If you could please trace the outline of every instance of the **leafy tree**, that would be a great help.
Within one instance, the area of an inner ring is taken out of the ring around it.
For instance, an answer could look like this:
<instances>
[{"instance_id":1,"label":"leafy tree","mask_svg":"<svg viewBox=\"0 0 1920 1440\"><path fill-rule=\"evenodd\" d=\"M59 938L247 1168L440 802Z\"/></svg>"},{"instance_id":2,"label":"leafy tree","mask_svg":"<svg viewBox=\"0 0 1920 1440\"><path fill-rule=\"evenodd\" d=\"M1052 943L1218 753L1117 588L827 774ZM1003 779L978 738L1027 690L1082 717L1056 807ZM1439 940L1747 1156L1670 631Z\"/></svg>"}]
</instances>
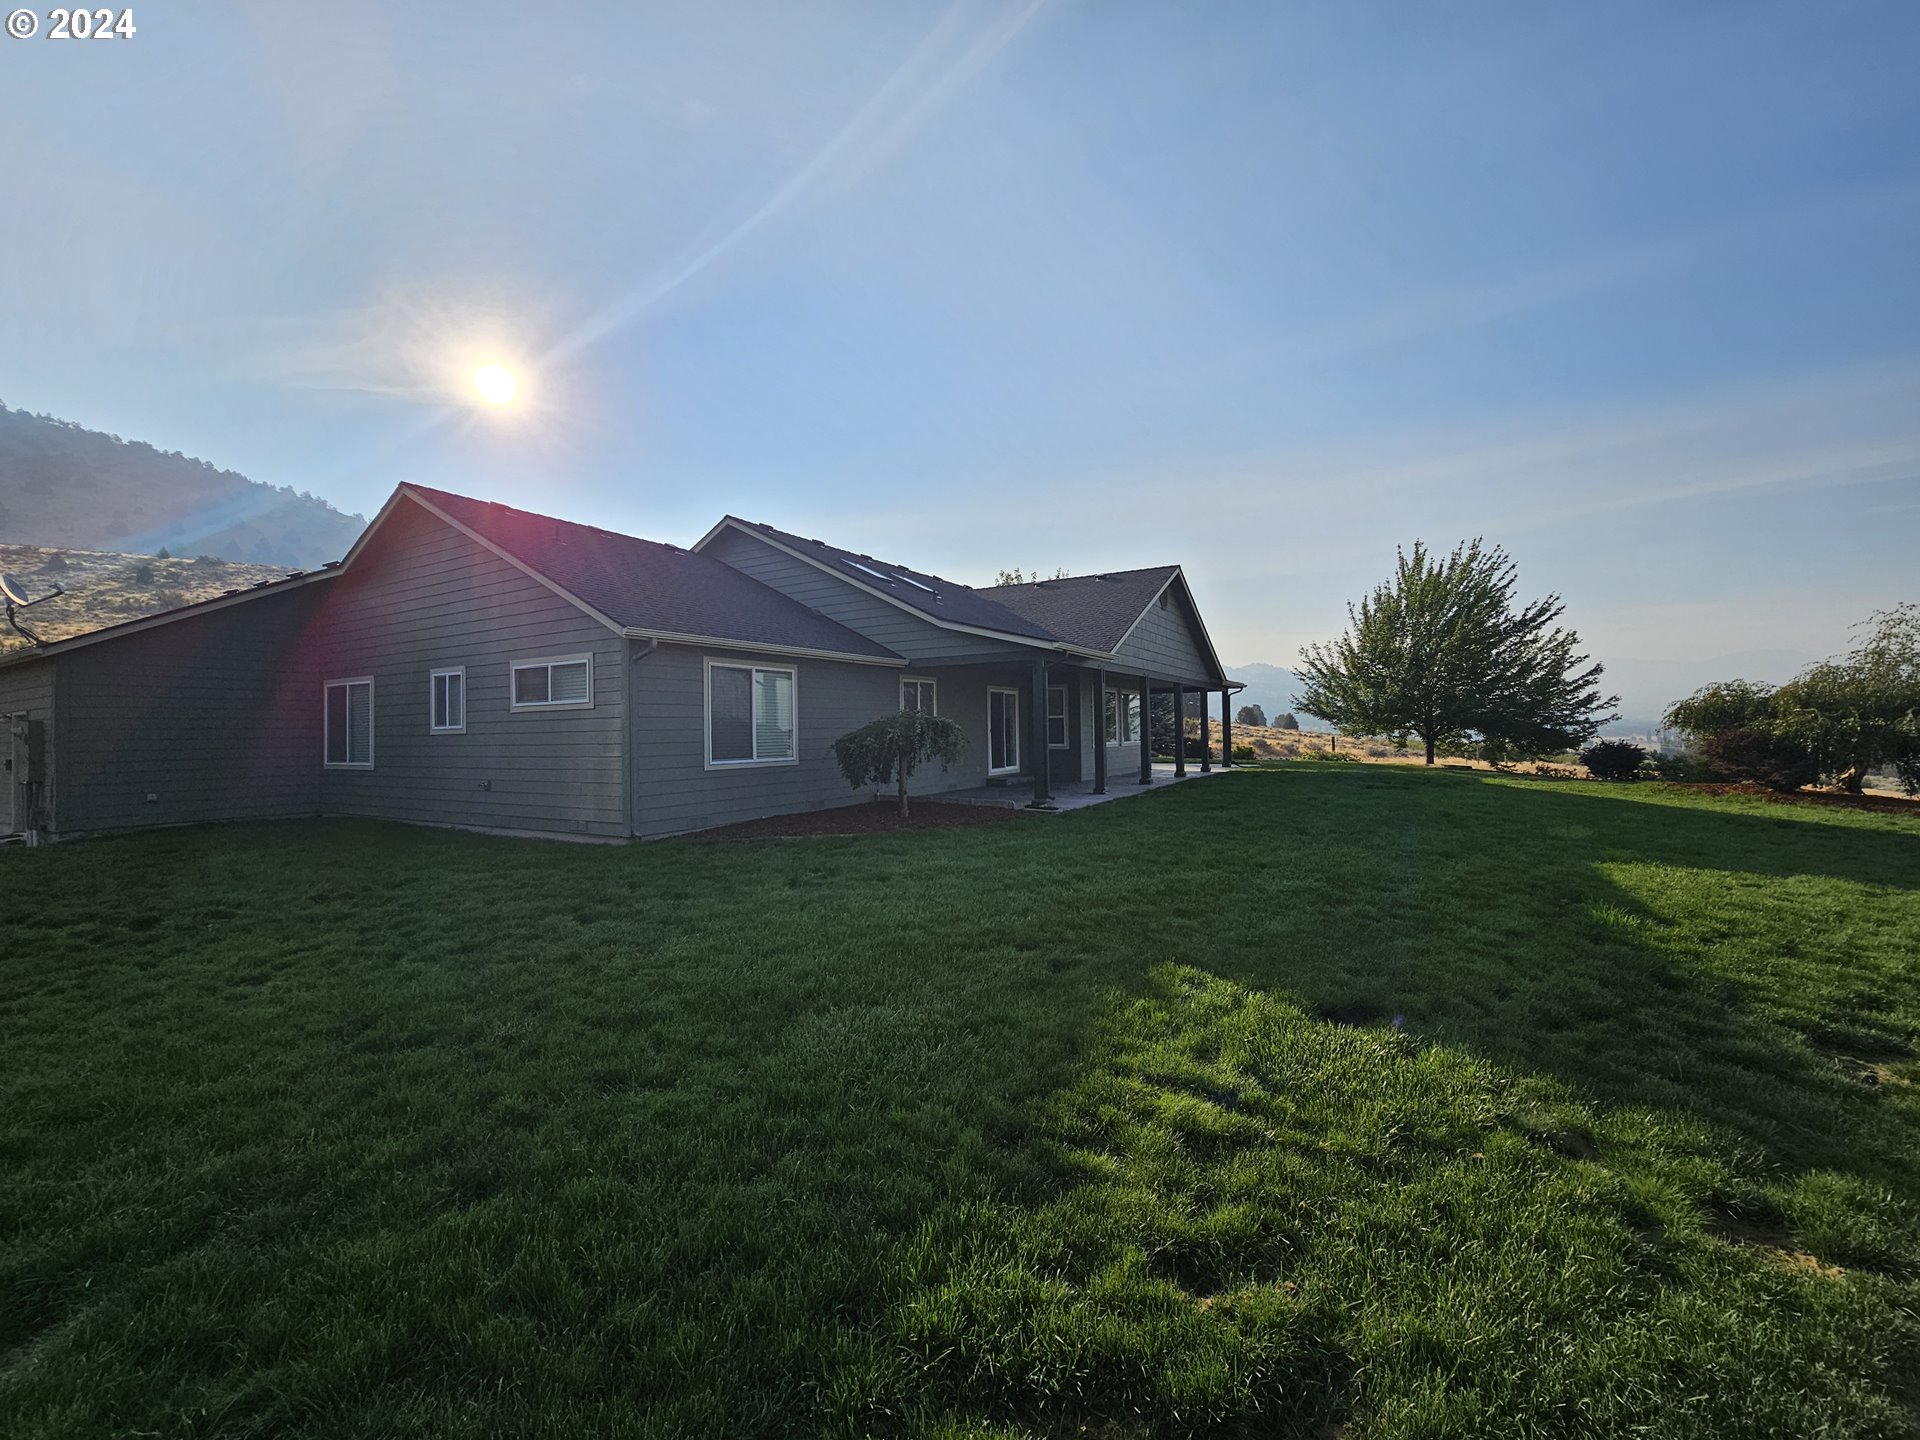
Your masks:
<instances>
[{"instance_id":1,"label":"leafy tree","mask_svg":"<svg viewBox=\"0 0 1920 1440\"><path fill-rule=\"evenodd\" d=\"M173 558L169 549L164 546L157 551L156 559L167 560Z\"/></svg>"},{"instance_id":2,"label":"leafy tree","mask_svg":"<svg viewBox=\"0 0 1920 1440\"><path fill-rule=\"evenodd\" d=\"M1275 728L1297 731L1300 727L1296 716L1291 712L1284 712L1274 722Z\"/></svg>"},{"instance_id":3,"label":"leafy tree","mask_svg":"<svg viewBox=\"0 0 1920 1440\"><path fill-rule=\"evenodd\" d=\"M143 563L134 568L133 577L135 583L142 585L151 585L154 580L154 574L151 564Z\"/></svg>"},{"instance_id":4,"label":"leafy tree","mask_svg":"<svg viewBox=\"0 0 1920 1440\"><path fill-rule=\"evenodd\" d=\"M1778 688L1741 681L1715 682L1669 708L1664 723L1682 732L1722 767L1771 784L1804 774L1801 785L1824 776L1845 792L1858 793L1868 772L1878 764L1892 767L1908 794L1920 793L1920 605L1909 603L1869 617L1867 635L1847 656L1815 664Z\"/></svg>"},{"instance_id":5,"label":"leafy tree","mask_svg":"<svg viewBox=\"0 0 1920 1440\"><path fill-rule=\"evenodd\" d=\"M1264 710L1259 704L1249 704L1239 707L1234 717L1235 724L1264 727L1269 723Z\"/></svg>"},{"instance_id":6,"label":"leafy tree","mask_svg":"<svg viewBox=\"0 0 1920 1440\"><path fill-rule=\"evenodd\" d=\"M1348 734L1418 734L1424 742L1426 764L1433 765L1437 746L1475 736L1519 757L1573 749L1596 734L1617 700L1596 688L1603 668L1577 652L1578 634L1555 624L1566 608L1557 595L1524 604L1515 603L1516 567L1503 549L1475 539L1440 560L1417 541L1410 553L1398 552L1395 576L1349 610L1350 629L1336 642L1303 650L1301 672L1308 684L1294 702Z\"/></svg>"},{"instance_id":7,"label":"leafy tree","mask_svg":"<svg viewBox=\"0 0 1920 1440\"><path fill-rule=\"evenodd\" d=\"M840 770L853 789L896 782L901 817L909 816L908 781L919 767L937 759L944 769L959 760L967 745L965 734L953 719L917 711L903 710L889 713L834 740L833 748Z\"/></svg>"},{"instance_id":8,"label":"leafy tree","mask_svg":"<svg viewBox=\"0 0 1920 1440\"><path fill-rule=\"evenodd\" d=\"M995 586L1037 583L1046 579L1056 580L1069 578L1065 568L1057 568L1051 576L1044 576L1037 570L1029 574L1020 568L1001 569L996 572Z\"/></svg>"},{"instance_id":9,"label":"leafy tree","mask_svg":"<svg viewBox=\"0 0 1920 1440\"><path fill-rule=\"evenodd\" d=\"M1629 741L1618 739L1606 739L1593 742L1580 752L1579 760L1593 778L1600 780L1631 780L1636 778L1647 757L1647 750Z\"/></svg>"}]
</instances>

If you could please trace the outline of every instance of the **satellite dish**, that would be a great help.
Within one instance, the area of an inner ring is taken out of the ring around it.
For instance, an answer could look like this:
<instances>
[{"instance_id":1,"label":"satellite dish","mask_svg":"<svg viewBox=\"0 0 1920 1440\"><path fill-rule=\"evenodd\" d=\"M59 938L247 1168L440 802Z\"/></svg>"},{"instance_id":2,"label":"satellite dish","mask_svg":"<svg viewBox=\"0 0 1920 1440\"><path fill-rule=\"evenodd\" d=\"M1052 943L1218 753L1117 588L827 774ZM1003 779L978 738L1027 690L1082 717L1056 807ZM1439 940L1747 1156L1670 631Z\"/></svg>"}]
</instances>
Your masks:
<instances>
[{"instance_id":1,"label":"satellite dish","mask_svg":"<svg viewBox=\"0 0 1920 1440\"><path fill-rule=\"evenodd\" d=\"M8 603L23 606L30 604L24 587L15 576L0 574L0 593Z\"/></svg>"}]
</instances>

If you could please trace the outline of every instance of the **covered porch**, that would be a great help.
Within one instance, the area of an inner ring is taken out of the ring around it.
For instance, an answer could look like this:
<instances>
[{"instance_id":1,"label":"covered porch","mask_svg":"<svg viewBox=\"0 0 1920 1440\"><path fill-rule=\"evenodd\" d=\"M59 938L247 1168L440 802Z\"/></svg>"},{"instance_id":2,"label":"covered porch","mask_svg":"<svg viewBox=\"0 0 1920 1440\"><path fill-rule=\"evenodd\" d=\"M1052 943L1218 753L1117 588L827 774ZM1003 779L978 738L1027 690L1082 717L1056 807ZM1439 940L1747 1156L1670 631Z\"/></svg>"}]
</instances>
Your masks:
<instances>
[{"instance_id":1,"label":"covered porch","mask_svg":"<svg viewBox=\"0 0 1920 1440\"><path fill-rule=\"evenodd\" d=\"M1240 685L1217 674L1199 679L1104 666L1086 658L1048 656L1021 664L972 667L970 685L960 685L957 673L943 682L937 704L967 724L975 704L985 713L975 782L949 791L933 786L923 793L976 798L983 803L1016 803L1038 809L1077 807L1155 784L1232 767L1231 702ZM1156 765L1155 752L1170 759Z\"/></svg>"}]
</instances>

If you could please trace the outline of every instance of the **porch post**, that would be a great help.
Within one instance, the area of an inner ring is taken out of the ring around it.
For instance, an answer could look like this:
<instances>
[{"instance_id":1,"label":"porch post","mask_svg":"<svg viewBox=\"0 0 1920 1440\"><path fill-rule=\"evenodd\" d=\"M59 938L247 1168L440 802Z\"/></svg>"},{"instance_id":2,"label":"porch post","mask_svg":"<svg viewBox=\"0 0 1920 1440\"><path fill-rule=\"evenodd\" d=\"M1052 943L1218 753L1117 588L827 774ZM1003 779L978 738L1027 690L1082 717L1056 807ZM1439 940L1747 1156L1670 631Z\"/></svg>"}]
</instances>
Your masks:
<instances>
[{"instance_id":1,"label":"porch post","mask_svg":"<svg viewBox=\"0 0 1920 1440\"><path fill-rule=\"evenodd\" d=\"M1056 808L1052 802L1050 782L1050 751L1048 747L1047 694L1048 667L1045 659L1035 659L1032 669L1033 703L1031 707L1030 736L1032 747L1033 798L1027 808L1050 810Z\"/></svg>"},{"instance_id":2,"label":"porch post","mask_svg":"<svg viewBox=\"0 0 1920 1440\"><path fill-rule=\"evenodd\" d=\"M1096 685L1095 708L1095 735L1093 745L1093 794L1107 794L1107 765L1105 731L1105 698L1107 691L1107 672L1102 668L1094 672Z\"/></svg>"},{"instance_id":3,"label":"porch post","mask_svg":"<svg viewBox=\"0 0 1920 1440\"><path fill-rule=\"evenodd\" d=\"M1136 738L1139 749L1139 783L1145 785L1152 784L1150 729L1151 711L1151 688L1146 677L1142 675L1140 679L1141 695L1141 706L1140 721Z\"/></svg>"},{"instance_id":4,"label":"porch post","mask_svg":"<svg viewBox=\"0 0 1920 1440\"><path fill-rule=\"evenodd\" d=\"M1223 686L1221 696L1222 769L1229 768L1233 765L1232 754L1230 698L1232 692Z\"/></svg>"},{"instance_id":5,"label":"porch post","mask_svg":"<svg viewBox=\"0 0 1920 1440\"><path fill-rule=\"evenodd\" d=\"M1200 735L1202 742L1202 755L1200 769L1203 774L1211 772L1211 739L1206 692L1201 690L1196 692L1202 697L1199 705Z\"/></svg>"},{"instance_id":6,"label":"porch post","mask_svg":"<svg viewBox=\"0 0 1920 1440\"><path fill-rule=\"evenodd\" d=\"M1186 687L1178 684L1173 690L1174 700L1174 744L1175 774L1176 778L1184 778L1186 774L1186 764L1184 726L1184 714Z\"/></svg>"}]
</instances>

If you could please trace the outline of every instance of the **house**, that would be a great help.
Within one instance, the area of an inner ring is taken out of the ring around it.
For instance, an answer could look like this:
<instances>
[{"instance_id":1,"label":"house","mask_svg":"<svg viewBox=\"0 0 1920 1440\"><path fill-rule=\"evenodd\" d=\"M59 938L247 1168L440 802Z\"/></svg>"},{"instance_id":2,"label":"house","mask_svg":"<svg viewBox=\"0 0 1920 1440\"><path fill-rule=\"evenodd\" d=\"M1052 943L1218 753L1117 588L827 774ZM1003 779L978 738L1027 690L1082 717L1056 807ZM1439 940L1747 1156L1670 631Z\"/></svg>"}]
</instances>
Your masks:
<instances>
[{"instance_id":1,"label":"house","mask_svg":"<svg viewBox=\"0 0 1920 1440\"><path fill-rule=\"evenodd\" d=\"M728 515L688 550L407 483L337 564L0 659L0 716L8 717L0 829L61 838L164 824L303 815L359 815L506 831L615 838L666 836L753 818L857 802L830 753L833 738L897 706L923 707L956 719L971 741L960 765L915 776L916 795L1006 783L1045 807L1058 789L1151 781L1140 729L1146 692L1176 690L1189 713L1217 693L1226 756L1228 682L1178 565L979 589Z\"/></svg>"}]
</instances>

